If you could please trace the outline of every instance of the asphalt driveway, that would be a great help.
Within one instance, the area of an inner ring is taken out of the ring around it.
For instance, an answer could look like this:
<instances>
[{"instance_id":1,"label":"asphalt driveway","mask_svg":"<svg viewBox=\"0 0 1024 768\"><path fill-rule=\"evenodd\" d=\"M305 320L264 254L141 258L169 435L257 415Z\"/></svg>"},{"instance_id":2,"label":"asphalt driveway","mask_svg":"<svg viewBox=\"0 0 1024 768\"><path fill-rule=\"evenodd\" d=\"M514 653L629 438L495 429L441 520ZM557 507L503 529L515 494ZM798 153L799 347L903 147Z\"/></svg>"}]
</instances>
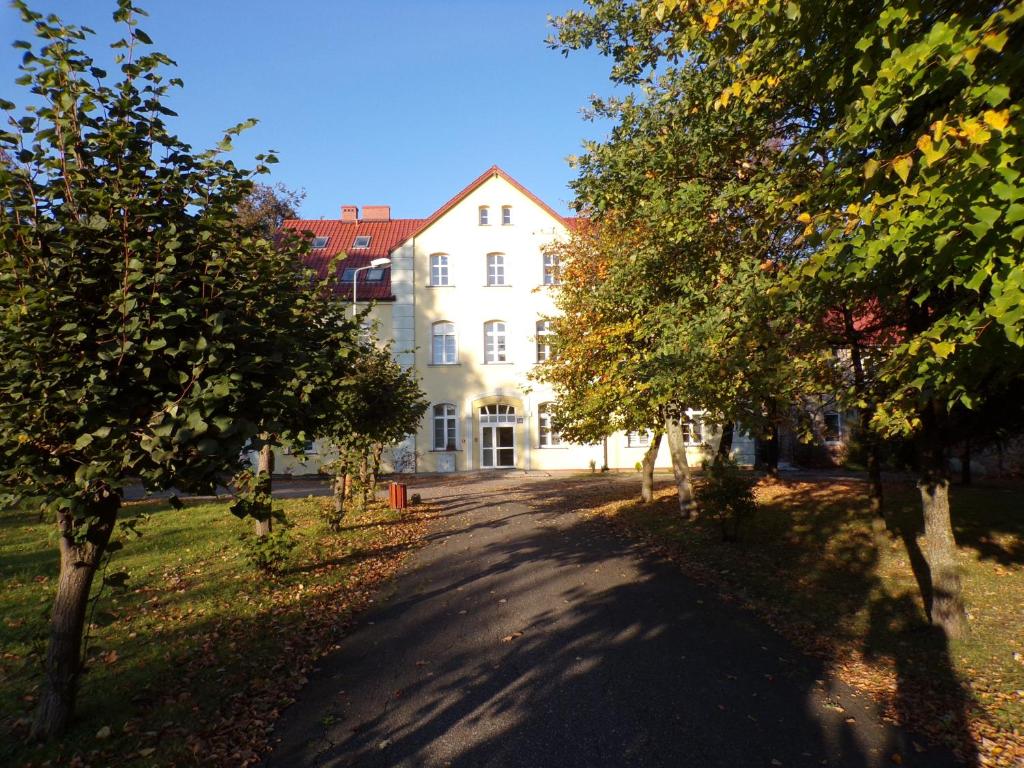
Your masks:
<instances>
[{"instance_id":1,"label":"asphalt driveway","mask_svg":"<svg viewBox=\"0 0 1024 768\"><path fill-rule=\"evenodd\" d=\"M832 678L813 660L802 656L762 623L684 577L676 567L576 511L593 482L636 482L634 478L561 478L515 475L418 480L411 490L437 502L442 510L426 547L418 552L375 609L363 614L337 653L324 659L301 696L276 726L280 744L267 761L268 766L702 766L927 766L956 765L948 755L924 748L902 730L880 722L871 703Z\"/></svg>"}]
</instances>

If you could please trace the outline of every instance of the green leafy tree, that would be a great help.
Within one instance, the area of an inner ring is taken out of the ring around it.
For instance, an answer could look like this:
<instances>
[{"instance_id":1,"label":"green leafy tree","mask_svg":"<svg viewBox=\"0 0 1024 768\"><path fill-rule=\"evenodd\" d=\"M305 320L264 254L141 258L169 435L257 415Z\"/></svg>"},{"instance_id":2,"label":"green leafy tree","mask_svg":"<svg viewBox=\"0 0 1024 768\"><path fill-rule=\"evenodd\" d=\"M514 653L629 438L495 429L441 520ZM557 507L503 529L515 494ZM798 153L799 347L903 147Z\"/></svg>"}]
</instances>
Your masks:
<instances>
[{"instance_id":1,"label":"green leafy tree","mask_svg":"<svg viewBox=\"0 0 1024 768\"><path fill-rule=\"evenodd\" d=\"M171 59L150 49L150 39L136 21L142 13L127 0L119 1L114 17L128 32L113 45L119 76L113 81L83 50L90 31L15 4L37 41L15 43L25 51L19 84L28 89L30 105L17 114L9 101L0 106L10 117L0 132L0 351L5 363L0 369L0 483L27 504L33 503L56 520L60 568L45 666L45 681L33 733L43 739L61 734L72 716L81 667L81 641L87 601L96 570L110 539L126 485L140 480L147 488L209 489L236 469L242 448L266 426L268 408L275 418L305 396L290 389L296 375L282 365L281 340L300 345L310 340L301 330L321 302L299 267L303 243L289 241L279 248L239 226L236 210L252 191L254 174L265 172L273 156L259 156L256 171L242 171L223 156L244 124L228 131L216 150L196 153L169 131L164 96L181 82L163 74Z\"/></svg>"},{"instance_id":2,"label":"green leafy tree","mask_svg":"<svg viewBox=\"0 0 1024 768\"><path fill-rule=\"evenodd\" d=\"M326 467L335 474L333 509L329 521L332 527L339 527L345 512L345 503L352 490L354 477L364 507L368 496L376 486L383 451L386 446L396 444L415 431L428 403L413 369L404 369L393 359L390 348L365 341L355 364L347 377L336 380L329 412L325 413L318 435L337 449L339 457Z\"/></svg>"},{"instance_id":3,"label":"green leafy tree","mask_svg":"<svg viewBox=\"0 0 1024 768\"><path fill-rule=\"evenodd\" d=\"M787 262L790 293L814 314L828 307L882 311L888 332L871 348L871 387L856 382L846 390L847 402L868 411L864 421L876 434L911 437L919 446L923 541L928 567L923 590L930 619L952 637L965 631L966 621L948 505L948 452L957 408L978 409L1021 386L1024 321L1020 244L1024 238L1019 83L1024 81L1024 61L1018 55L1024 9L1021 3L795 2L730 3L719 0L592 0L589 11L572 11L559 21L558 40L567 48L594 46L614 58L613 78L642 89L646 102L657 103L668 96L654 72L682 73L685 79L718 80L719 92L699 92L688 119L676 126L676 133L698 132L718 123L747 125L749 146L776 149L750 166L745 198L755 203L741 229L791 241L793 259Z\"/></svg>"}]
</instances>

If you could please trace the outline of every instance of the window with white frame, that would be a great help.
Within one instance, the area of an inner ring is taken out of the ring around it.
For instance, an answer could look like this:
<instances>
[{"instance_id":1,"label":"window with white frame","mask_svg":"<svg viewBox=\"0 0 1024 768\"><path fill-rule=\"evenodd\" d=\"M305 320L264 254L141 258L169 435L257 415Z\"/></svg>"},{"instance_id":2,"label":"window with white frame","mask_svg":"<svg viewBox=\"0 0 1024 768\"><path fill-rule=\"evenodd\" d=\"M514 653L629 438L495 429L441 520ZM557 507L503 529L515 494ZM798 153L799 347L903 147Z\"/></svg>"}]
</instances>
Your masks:
<instances>
[{"instance_id":1,"label":"window with white frame","mask_svg":"<svg viewBox=\"0 0 1024 768\"><path fill-rule=\"evenodd\" d=\"M478 210L478 221L479 225L484 226L489 224L489 206L480 206Z\"/></svg>"},{"instance_id":2,"label":"window with white frame","mask_svg":"<svg viewBox=\"0 0 1024 768\"><path fill-rule=\"evenodd\" d=\"M369 248L371 240L371 236L367 235L360 235L355 237L352 247L354 249L364 249Z\"/></svg>"},{"instance_id":3,"label":"window with white frame","mask_svg":"<svg viewBox=\"0 0 1024 768\"><path fill-rule=\"evenodd\" d=\"M683 421L682 427L684 442L688 445L701 445L703 440L704 427L702 417L698 414L694 413L687 416L686 420Z\"/></svg>"},{"instance_id":4,"label":"window with white frame","mask_svg":"<svg viewBox=\"0 0 1024 768\"><path fill-rule=\"evenodd\" d=\"M435 365L449 365L457 363L457 352L455 328L454 323L443 321L432 324L432 349L431 362Z\"/></svg>"},{"instance_id":5,"label":"window with white frame","mask_svg":"<svg viewBox=\"0 0 1024 768\"><path fill-rule=\"evenodd\" d=\"M504 205L501 209L502 225L511 225L512 221L512 207L508 205Z\"/></svg>"},{"instance_id":6,"label":"window with white frame","mask_svg":"<svg viewBox=\"0 0 1024 768\"><path fill-rule=\"evenodd\" d=\"M642 447L646 448L650 445L651 437L651 433L647 431L642 432L635 431L627 433L627 447L635 448L638 447Z\"/></svg>"},{"instance_id":7,"label":"window with white frame","mask_svg":"<svg viewBox=\"0 0 1024 768\"><path fill-rule=\"evenodd\" d=\"M507 327L505 321L496 320L485 323L485 363L507 363Z\"/></svg>"},{"instance_id":8,"label":"window with white frame","mask_svg":"<svg viewBox=\"0 0 1024 768\"><path fill-rule=\"evenodd\" d=\"M551 409L552 411L552 403L541 403L538 407L538 420L539 442L540 447L559 447L562 443L562 438L558 431L553 427Z\"/></svg>"},{"instance_id":9,"label":"window with white frame","mask_svg":"<svg viewBox=\"0 0 1024 768\"><path fill-rule=\"evenodd\" d=\"M314 249L321 249L326 248L329 242L329 236L318 236L313 238L311 247Z\"/></svg>"},{"instance_id":10,"label":"window with white frame","mask_svg":"<svg viewBox=\"0 0 1024 768\"><path fill-rule=\"evenodd\" d=\"M448 451L457 450L457 428L458 424L456 407L452 404L444 403L433 406L433 450L440 451Z\"/></svg>"},{"instance_id":11,"label":"window with white frame","mask_svg":"<svg viewBox=\"0 0 1024 768\"><path fill-rule=\"evenodd\" d=\"M559 260L557 255L552 253L545 253L543 256L543 285L556 285L560 283L559 264Z\"/></svg>"},{"instance_id":12,"label":"window with white frame","mask_svg":"<svg viewBox=\"0 0 1024 768\"><path fill-rule=\"evenodd\" d=\"M551 333L549 320L538 320L536 324L536 361L541 364L551 358L550 338Z\"/></svg>"},{"instance_id":13,"label":"window with white frame","mask_svg":"<svg viewBox=\"0 0 1024 768\"><path fill-rule=\"evenodd\" d=\"M435 254L430 256L430 286L445 286L449 285L449 258L447 254Z\"/></svg>"},{"instance_id":14,"label":"window with white frame","mask_svg":"<svg viewBox=\"0 0 1024 768\"><path fill-rule=\"evenodd\" d=\"M506 285L505 274L505 267L504 254L498 253L492 253L487 255L487 286L501 286Z\"/></svg>"}]
</instances>

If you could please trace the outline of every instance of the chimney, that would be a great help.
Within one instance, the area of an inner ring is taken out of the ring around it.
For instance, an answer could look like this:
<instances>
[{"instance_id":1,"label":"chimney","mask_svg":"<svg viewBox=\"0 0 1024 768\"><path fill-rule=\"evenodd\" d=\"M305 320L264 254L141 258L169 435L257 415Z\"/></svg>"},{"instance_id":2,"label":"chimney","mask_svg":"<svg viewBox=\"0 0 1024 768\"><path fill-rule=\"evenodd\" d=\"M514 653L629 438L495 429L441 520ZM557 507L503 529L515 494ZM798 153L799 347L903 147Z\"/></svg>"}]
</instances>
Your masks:
<instances>
[{"instance_id":1,"label":"chimney","mask_svg":"<svg viewBox=\"0 0 1024 768\"><path fill-rule=\"evenodd\" d=\"M367 205L363 207L363 221L378 221L385 222L391 220L390 210L390 206L386 205Z\"/></svg>"},{"instance_id":2,"label":"chimney","mask_svg":"<svg viewBox=\"0 0 1024 768\"><path fill-rule=\"evenodd\" d=\"M341 208L341 222L352 223L357 222L359 210L357 206L347 205L343 205Z\"/></svg>"}]
</instances>

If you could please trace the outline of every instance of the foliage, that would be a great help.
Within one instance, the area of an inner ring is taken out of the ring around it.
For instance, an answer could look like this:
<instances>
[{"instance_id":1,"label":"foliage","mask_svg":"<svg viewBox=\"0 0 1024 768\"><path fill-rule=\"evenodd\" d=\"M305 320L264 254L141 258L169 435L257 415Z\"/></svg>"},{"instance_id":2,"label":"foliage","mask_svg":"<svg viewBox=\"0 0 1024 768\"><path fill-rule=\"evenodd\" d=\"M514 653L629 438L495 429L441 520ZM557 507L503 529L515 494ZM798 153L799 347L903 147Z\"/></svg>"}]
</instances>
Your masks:
<instances>
[{"instance_id":1,"label":"foliage","mask_svg":"<svg viewBox=\"0 0 1024 768\"><path fill-rule=\"evenodd\" d=\"M243 229L253 232L265 239L270 240L277 236L285 220L297 218L297 212L306 194L301 190L293 190L281 183L270 185L256 183L250 192L236 207L236 216Z\"/></svg>"},{"instance_id":2,"label":"foliage","mask_svg":"<svg viewBox=\"0 0 1024 768\"><path fill-rule=\"evenodd\" d=\"M257 535L251 531L244 532L240 538L243 544L243 551L246 559L252 567L264 574L275 574L280 572L288 561L292 551L296 548L296 543L288 531L287 520L282 512L278 512L274 518L280 525L266 535Z\"/></svg>"},{"instance_id":3,"label":"foliage","mask_svg":"<svg viewBox=\"0 0 1024 768\"><path fill-rule=\"evenodd\" d=\"M718 457L712 462L704 461L703 482L697 487L697 499L703 513L709 514L720 522L723 541L737 541L744 522L756 512L756 504L753 491L757 479L748 471L743 471L731 457Z\"/></svg>"},{"instance_id":4,"label":"foliage","mask_svg":"<svg viewBox=\"0 0 1024 768\"><path fill-rule=\"evenodd\" d=\"M65 726L78 670L77 644L91 580L112 531L124 485L138 479L148 488L208 489L236 469L240 452L258 433L270 440L300 440L311 428L326 381L345 367L356 331L328 290L318 290L300 264L308 245L296 237L275 243L241 223L236 212L252 196L254 182L277 158L259 154L254 171L239 170L226 156L233 138L254 120L229 129L216 149L197 153L169 131L167 93L182 82L164 75L172 60L150 49L150 37L137 25L142 12L128 0L119 0L113 18L125 26L126 36L113 44L118 75L112 79L84 50L91 31L32 11L20 0L14 4L38 41L15 43L25 51L20 79L30 105L17 112L13 102L0 101L9 119L0 131L0 391L0 485L58 520L66 589L57 596L49 685L54 694L40 710L39 735L52 735ZM331 342L329 357L318 352Z\"/></svg>"}]
</instances>

